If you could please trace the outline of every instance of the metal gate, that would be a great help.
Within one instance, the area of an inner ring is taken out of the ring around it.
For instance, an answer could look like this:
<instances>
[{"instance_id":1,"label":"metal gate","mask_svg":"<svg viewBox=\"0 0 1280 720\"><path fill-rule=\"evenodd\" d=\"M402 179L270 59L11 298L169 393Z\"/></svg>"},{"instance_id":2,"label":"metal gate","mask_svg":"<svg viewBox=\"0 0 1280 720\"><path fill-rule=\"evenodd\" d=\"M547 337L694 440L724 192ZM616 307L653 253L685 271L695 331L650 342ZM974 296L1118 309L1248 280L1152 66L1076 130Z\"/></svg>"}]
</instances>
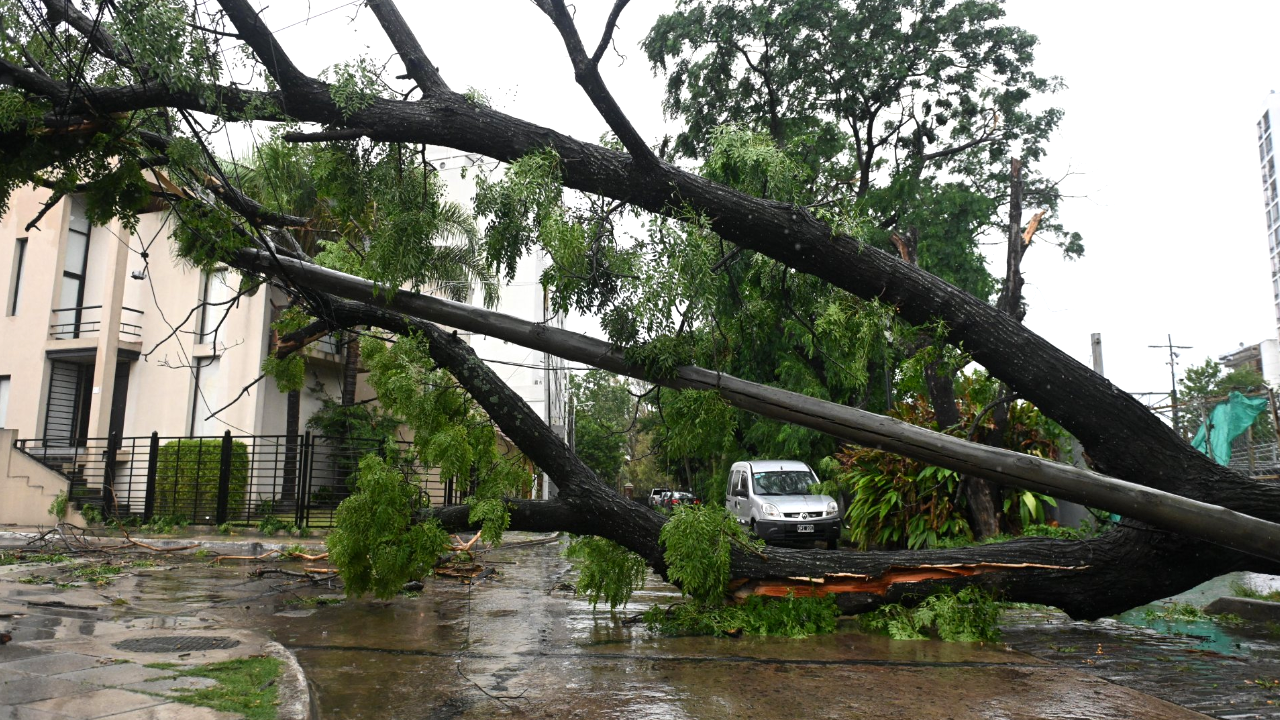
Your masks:
<instances>
[{"instance_id":1,"label":"metal gate","mask_svg":"<svg viewBox=\"0 0 1280 720\"><path fill-rule=\"evenodd\" d=\"M371 452L386 456L386 447L381 441L304 434L293 436L234 436L229 432L215 437L161 437L156 433L140 437L79 439L69 444L64 438L15 441L16 448L69 479L70 499L81 506L96 505L105 516L124 522L134 519L144 521L161 518L203 525L256 524L270 517L302 527L332 528L337 506L355 490L355 476L360 460ZM422 503L438 505L461 500L460 494L441 485L432 473L415 461L411 443L400 442L398 467L407 482L417 487Z\"/></svg>"}]
</instances>

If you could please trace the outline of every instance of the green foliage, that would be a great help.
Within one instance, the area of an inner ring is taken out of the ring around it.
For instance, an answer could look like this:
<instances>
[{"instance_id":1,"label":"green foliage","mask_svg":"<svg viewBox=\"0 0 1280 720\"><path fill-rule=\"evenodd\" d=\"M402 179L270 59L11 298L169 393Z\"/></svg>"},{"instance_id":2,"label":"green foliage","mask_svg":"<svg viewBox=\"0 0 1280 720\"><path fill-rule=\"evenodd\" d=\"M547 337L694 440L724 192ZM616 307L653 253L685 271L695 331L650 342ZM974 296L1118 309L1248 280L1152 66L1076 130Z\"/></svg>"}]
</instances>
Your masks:
<instances>
[{"instance_id":1,"label":"green foliage","mask_svg":"<svg viewBox=\"0 0 1280 720\"><path fill-rule=\"evenodd\" d=\"M650 630L666 635L691 635L736 636L740 634L784 636L797 639L816 634L827 634L835 631L839 610L832 595L770 599L754 594L740 605L708 605L696 603L677 604L667 608L655 605L645 612L644 618Z\"/></svg>"},{"instance_id":2,"label":"green foliage","mask_svg":"<svg viewBox=\"0 0 1280 720\"><path fill-rule=\"evenodd\" d=\"M282 358L277 357L274 353L270 353L262 360L261 369L263 374L274 379L277 388L282 394L301 390L305 386L306 370L305 359L299 354L295 353Z\"/></svg>"},{"instance_id":3,"label":"green foliage","mask_svg":"<svg viewBox=\"0 0 1280 720\"><path fill-rule=\"evenodd\" d=\"M1269 602L1280 602L1280 590L1274 590L1263 592L1250 583L1238 580L1232 580L1230 584L1230 588L1233 595L1238 597L1268 601Z\"/></svg>"},{"instance_id":4,"label":"green foliage","mask_svg":"<svg viewBox=\"0 0 1280 720\"><path fill-rule=\"evenodd\" d=\"M222 439L184 439L169 441L160 447L156 461L156 496L154 509L157 519L169 515L181 517L212 517L216 513L222 444ZM248 449L243 441L232 441L227 509L234 515L243 509L248 481L249 463Z\"/></svg>"},{"instance_id":5,"label":"green foliage","mask_svg":"<svg viewBox=\"0 0 1280 720\"><path fill-rule=\"evenodd\" d=\"M1156 621L1179 622L1194 622L1215 620L1212 616L1207 615L1200 607L1187 602L1174 601L1163 603L1159 609L1151 607L1144 609L1144 619L1149 622Z\"/></svg>"},{"instance_id":6,"label":"green foliage","mask_svg":"<svg viewBox=\"0 0 1280 720\"><path fill-rule=\"evenodd\" d=\"M998 624L1001 610L999 604L987 593L977 586L968 586L958 592L945 588L928 596L917 605L907 606L897 603L887 604L861 617L862 625L868 629L884 633L898 640L925 639L931 635L948 642L996 642L1000 636Z\"/></svg>"},{"instance_id":7,"label":"green foliage","mask_svg":"<svg viewBox=\"0 0 1280 720\"><path fill-rule=\"evenodd\" d=\"M79 509L81 515L87 524L92 525L98 525L103 524L105 517L100 506L91 504L82 504Z\"/></svg>"},{"instance_id":8,"label":"green foliage","mask_svg":"<svg viewBox=\"0 0 1280 720\"><path fill-rule=\"evenodd\" d=\"M296 532L297 528L293 522L283 520L274 515L268 514L259 521L256 528L262 533L268 536L272 536L282 530L291 533Z\"/></svg>"},{"instance_id":9,"label":"green foliage","mask_svg":"<svg viewBox=\"0 0 1280 720\"><path fill-rule=\"evenodd\" d=\"M510 515L503 500L495 498L482 499L478 496L473 496L466 499L471 508L469 515L469 523L481 523L480 537L484 542L495 544L500 542L510 522Z\"/></svg>"},{"instance_id":10,"label":"green foliage","mask_svg":"<svg viewBox=\"0 0 1280 720\"><path fill-rule=\"evenodd\" d=\"M92 564L76 568L72 574L77 578L100 587L110 584L114 578L122 572L123 568L119 565L99 564Z\"/></svg>"},{"instance_id":11,"label":"green foliage","mask_svg":"<svg viewBox=\"0 0 1280 720\"><path fill-rule=\"evenodd\" d=\"M379 95L382 84L379 71L367 57L361 57L353 62L336 64L320 76L330 83L329 92L332 99L343 115L344 119L348 119L354 114L372 105Z\"/></svg>"},{"instance_id":12,"label":"green foliage","mask_svg":"<svg viewBox=\"0 0 1280 720\"><path fill-rule=\"evenodd\" d=\"M580 573L576 586L578 595L586 596L594 607L603 599L609 604L610 610L626 605L634 592L643 588L648 570L645 560L635 553L607 539L592 536L572 537L564 552L565 557L575 561Z\"/></svg>"},{"instance_id":13,"label":"green foliage","mask_svg":"<svg viewBox=\"0 0 1280 720\"><path fill-rule=\"evenodd\" d=\"M522 492L531 478L517 455L501 455L496 428L483 410L462 390L448 373L435 367L429 353L429 343L420 336L399 337L392 345L372 337L361 343L361 355L369 371L368 382L378 395L380 404L413 432L415 453L422 466L438 468L441 481L453 480L461 487L472 487L471 500L473 518L484 523L482 531L489 542L497 542L507 525L507 510L503 500Z\"/></svg>"},{"instance_id":14,"label":"green foliage","mask_svg":"<svg viewBox=\"0 0 1280 720\"><path fill-rule=\"evenodd\" d=\"M860 548L915 548L964 545L973 541L959 487L960 476L953 471L872 448L850 447L835 455L842 468L837 474L836 484L851 497L846 511L851 541ZM921 395L898 404L892 415L913 424L962 435L972 428L979 412L993 400L998 387L993 379L979 372L961 376L955 386L961 421L957 428L937 428L933 412ZM1046 459L1057 459L1065 433L1028 403L1014 403L1003 441L1005 447ZM1010 488L1002 491L1000 502L1012 531L1045 524L1046 508L1057 503L1045 495ZM994 430L995 424L990 412L982 418L978 429Z\"/></svg>"},{"instance_id":15,"label":"green foliage","mask_svg":"<svg viewBox=\"0 0 1280 720\"><path fill-rule=\"evenodd\" d=\"M335 527L326 540L331 562L338 568L348 595L354 597L371 592L380 599L392 598L410 579L421 578L431 570L450 543L449 535L436 521L414 522L414 515L419 509L419 492L378 455L369 454L361 460L357 481L358 491L342 502L335 513Z\"/></svg>"},{"instance_id":16,"label":"green foliage","mask_svg":"<svg viewBox=\"0 0 1280 720\"><path fill-rule=\"evenodd\" d=\"M65 519L68 507L68 496L66 492L62 491L57 494L51 503L48 509L48 513L55 518L59 523Z\"/></svg>"},{"instance_id":17,"label":"green foliage","mask_svg":"<svg viewBox=\"0 0 1280 720\"><path fill-rule=\"evenodd\" d=\"M573 409L575 452L601 480L611 485L618 480L627 457L628 444L638 432L637 420L640 409L632 396L628 382L601 370L591 370L584 374L570 376L570 390Z\"/></svg>"},{"instance_id":18,"label":"green foliage","mask_svg":"<svg viewBox=\"0 0 1280 720\"><path fill-rule=\"evenodd\" d=\"M547 149L529 154L512 163L500 180L493 181L483 176L478 177L474 202L477 215L491 217L484 234L488 262L509 282L513 280L517 261L538 239L537 234L545 223L552 223L562 214L562 196L560 158L553 150Z\"/></svg>"},{"instance_id":19,"label":"green foliage","mask_svg":"<svg viewBox=\"0 0 1280 720\"><path fill-rule=\"evenodd\" d=\"M660 530L659 543L664 549L664 559L668 565L667 579L680 587L682 592L702 604L717 603L722 601L727 591L731 547L734 542L745 542L744 534L735 518L720 505L680 505L675 507L670 520Z\"/></svg>"}]
</instances>

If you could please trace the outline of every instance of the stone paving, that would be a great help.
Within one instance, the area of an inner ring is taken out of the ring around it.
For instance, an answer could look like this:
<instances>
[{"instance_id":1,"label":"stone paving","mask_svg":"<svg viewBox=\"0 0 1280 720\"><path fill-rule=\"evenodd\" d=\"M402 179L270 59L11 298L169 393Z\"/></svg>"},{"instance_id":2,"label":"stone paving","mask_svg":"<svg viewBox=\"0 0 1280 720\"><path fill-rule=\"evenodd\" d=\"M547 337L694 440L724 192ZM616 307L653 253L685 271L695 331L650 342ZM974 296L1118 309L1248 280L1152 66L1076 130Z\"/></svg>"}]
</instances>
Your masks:
<instances>
[{"instance_id":1,"label":"stone paving","mask_svg":"<svg viewBox=\"0 0 1280 720\"><path fill-rule=\"evenodd\" d=\"M174 591L171 603L135 591L136 577L124 577L107 587L56 588L46 585L25 585L14 581L17 576L50 572L30 565L0 566L0 628L11 634L11 642L0 646L0 720L88 720L107 717L113 720L233 720L242 716L174 701L180 691L214 685L214 680L178 676L174 671L146 666L157 662L191 666L256 655L274 655L286 663L279 687L282 719L308 717L309 709L305 680L290 653L260 633L229 625L221 616L184 601L183 593ZM222 649L163 652L132 652L115 646L122 641L142 638L187 639L184 645L211 645L210 639L225 638ZM155 567L138 573L152 576L167 573L169 568Z\"/></svg>"}]
</instances>

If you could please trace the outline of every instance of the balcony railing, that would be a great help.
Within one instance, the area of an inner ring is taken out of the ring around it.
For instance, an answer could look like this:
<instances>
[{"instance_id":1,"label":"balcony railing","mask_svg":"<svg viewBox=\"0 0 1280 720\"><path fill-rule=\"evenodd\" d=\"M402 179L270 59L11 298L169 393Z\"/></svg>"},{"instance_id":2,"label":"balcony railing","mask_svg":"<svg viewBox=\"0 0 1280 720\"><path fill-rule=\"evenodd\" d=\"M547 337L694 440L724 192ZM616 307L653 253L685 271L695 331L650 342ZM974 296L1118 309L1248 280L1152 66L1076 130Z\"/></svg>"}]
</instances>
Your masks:
<instances>
[{"instance_id":1,"label":"balcony railing","mask_svg":"<svg viewBox=\"0 0 1280 720\"><path fill-rule=\"evenodd\" d=\"M101 305L85 306L53 309L49 335L51 339L62 340L84 338L95 338L99 336L102 322L101 318L103 309ZM126 342L141 342L143 311L122 306L123 313L119 327L119 339Z\"/></svg>"}]
</instances>

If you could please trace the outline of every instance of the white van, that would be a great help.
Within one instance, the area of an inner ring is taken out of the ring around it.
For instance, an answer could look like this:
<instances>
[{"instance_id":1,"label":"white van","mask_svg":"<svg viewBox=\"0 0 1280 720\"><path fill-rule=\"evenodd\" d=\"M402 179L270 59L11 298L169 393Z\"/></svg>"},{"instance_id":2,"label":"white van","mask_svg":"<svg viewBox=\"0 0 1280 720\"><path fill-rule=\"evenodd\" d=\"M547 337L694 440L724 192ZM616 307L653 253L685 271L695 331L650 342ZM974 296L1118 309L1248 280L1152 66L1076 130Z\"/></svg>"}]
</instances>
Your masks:
<instances>
[{"instance_id":1,"label":"white van","mask_svg":"<svg viewBox=\"0 0 1280 720\"><path fill-rule=\"evenodd\" d=\"M739 522L750 527L754 534L768 542L805 542L823 540L833 547L839 537L841 522L837 502L831 496L811 494L810 487L820 481L812 469L804 462L787 460L756 460L736 463L731 467L725 506Z\"/></svg>"}]
</instances>

